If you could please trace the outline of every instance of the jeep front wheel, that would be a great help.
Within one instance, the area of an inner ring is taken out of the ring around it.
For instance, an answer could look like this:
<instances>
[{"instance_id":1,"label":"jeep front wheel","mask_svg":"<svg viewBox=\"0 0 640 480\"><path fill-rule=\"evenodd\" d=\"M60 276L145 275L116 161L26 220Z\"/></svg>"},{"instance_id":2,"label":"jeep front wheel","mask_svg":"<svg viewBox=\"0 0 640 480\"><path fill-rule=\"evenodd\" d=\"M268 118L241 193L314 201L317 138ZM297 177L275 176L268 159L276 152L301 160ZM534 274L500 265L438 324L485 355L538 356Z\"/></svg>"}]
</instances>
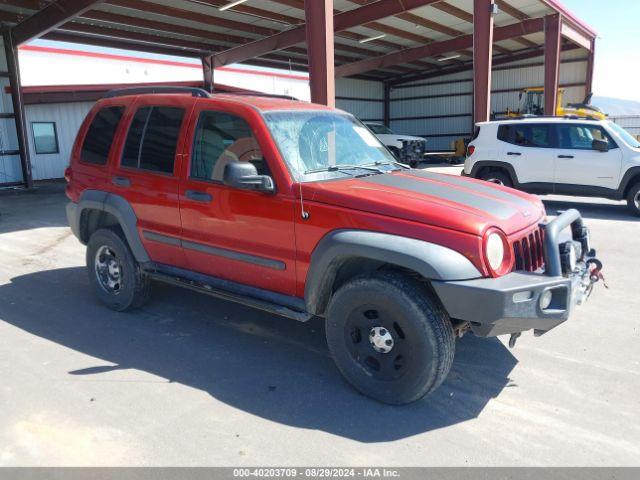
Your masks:
<instances>
[{"instance_id":1,"label":"jeep front wheel","mask_svg":"<svg viewBox=\"0 0 640 480\"><path fill-rule=\"evenodd\" d=\"M114 310L121 311L142 306L148 298L150 293L150 281L141 271L119 229L106 228L98 230L92 234L87 246L86 261L90 281L98 297L105 305Z\"/></svg>"},{"instance_id":2,"label":"jeep front wheel","mask_svg":"<svg viewBox=\"0 0 640 480\"><path fill-rule=\"evenodd\" d=\"M359 277L342 286L333 296L328 306L326 326L326 335L329 349L341 373L354 387L364 394L381 402L392 404L405 404L419 399L435 390L446 377L452 365L455 348L455 339L450 319L439 302L421 282L401 274L389 272L366 277Z\"/></svg>"},{"instance_id":3,"label":"jeep front wheel","mask_svg":"<svg viewBox=\"0 0 640 480\"><path fill-rule=\"evenodd\" d=\"M631 187L628 193L627 200L628 207L631 212L636 216L640 216L640 182Z\"/></svg>"}]
</instances>

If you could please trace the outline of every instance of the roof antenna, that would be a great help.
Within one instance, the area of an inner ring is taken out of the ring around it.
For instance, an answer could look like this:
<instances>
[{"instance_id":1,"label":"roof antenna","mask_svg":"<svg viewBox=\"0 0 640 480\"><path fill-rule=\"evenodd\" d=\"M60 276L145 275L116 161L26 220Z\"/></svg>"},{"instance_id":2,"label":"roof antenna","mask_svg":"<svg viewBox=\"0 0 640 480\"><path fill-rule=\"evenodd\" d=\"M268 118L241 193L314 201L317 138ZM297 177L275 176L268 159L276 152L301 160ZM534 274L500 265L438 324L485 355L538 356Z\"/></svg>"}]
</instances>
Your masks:
<instances>
[{"instance_id":1,"label":"roof antenna","mask_svg":"<svg viewBox=\"0 0 640 480\"><path fill-rule=\"evenodd\" d=\"M299 187L300 200L301 212L301 216L304 220L308 219L310 215L308 211L305 210L303 195L302 183L301 179L298 179ZM302 170L302 166L300 160L299 154L297 159L299 175L303 175ZM290 75L292 72L292 64L290 56L288 60L289 65L289 69Z\"/></svg>"}]
</instances>

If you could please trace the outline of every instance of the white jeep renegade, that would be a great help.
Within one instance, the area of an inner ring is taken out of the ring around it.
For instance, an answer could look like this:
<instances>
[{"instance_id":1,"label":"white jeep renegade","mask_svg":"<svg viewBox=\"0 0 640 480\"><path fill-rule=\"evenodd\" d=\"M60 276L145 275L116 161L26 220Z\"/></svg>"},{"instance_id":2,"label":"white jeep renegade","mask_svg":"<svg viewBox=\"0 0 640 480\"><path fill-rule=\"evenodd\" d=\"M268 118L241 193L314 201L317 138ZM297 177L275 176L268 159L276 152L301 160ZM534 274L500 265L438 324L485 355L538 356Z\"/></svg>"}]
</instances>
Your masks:
<instances>
[{"instance_id":1,"label":"white jeep renegade","mask_svg":"<svg viewBox=\"0 0 640 480\"><path fill-rule=\"evenodd\" d=\"M520 119L480 123L477 124L473 139L470 143L462 175L481 179L533 193L588 196L601 197L618 200L626 200L631 211L640 217L640 142L620 126L608 120L602 121L561 117L525 117Z\"/></svg>"}]
</instances>

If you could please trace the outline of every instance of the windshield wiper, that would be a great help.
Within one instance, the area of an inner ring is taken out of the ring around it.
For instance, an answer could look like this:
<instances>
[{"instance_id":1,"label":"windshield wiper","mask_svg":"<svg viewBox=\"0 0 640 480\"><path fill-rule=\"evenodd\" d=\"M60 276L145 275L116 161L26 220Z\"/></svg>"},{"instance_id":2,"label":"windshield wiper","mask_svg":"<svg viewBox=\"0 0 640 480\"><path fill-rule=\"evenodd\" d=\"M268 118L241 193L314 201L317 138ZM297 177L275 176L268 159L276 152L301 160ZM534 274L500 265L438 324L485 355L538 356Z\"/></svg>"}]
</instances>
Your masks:
<instances>
[{"instance_id":1,"label":"windshield wiper","mask_svg":"<svg viewBox=\"0 0 640 480\"><path fill-rule=\"evenodd\" d=\"M365 170L377 173L385 173L385 171L371 164L367 165L331 165L326 167L315 169L308 170L303 173L310 174L324 172L331 172L335 171L347 173L348 171L355 170Z\"/></svg>"},{"instance_id":2,"label":"windshield wiper","mask_svg":"<svg viewBox=\"0 0 640 480\"><path fill-rule=\"evenodd\" d=\"M398 167L400 168L409 169L411 168L407 165L400 162L394 161L376 161L365 165L373 165L377 166L388 165L393 165Z\"/></svg>"}]
</instances>

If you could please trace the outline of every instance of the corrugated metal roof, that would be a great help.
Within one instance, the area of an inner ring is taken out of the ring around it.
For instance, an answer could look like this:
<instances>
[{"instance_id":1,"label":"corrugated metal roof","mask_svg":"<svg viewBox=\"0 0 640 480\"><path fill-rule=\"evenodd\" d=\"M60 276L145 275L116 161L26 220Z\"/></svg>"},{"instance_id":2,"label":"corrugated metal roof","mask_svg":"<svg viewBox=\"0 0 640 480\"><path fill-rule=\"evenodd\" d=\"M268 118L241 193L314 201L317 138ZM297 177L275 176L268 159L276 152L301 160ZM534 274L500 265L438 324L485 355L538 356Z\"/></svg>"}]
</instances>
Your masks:
<instances>
[{"instance_id":1,"label":"corrugated metal roof","mask_svg":"<svg viewBox=\"0 0 640 480\"><path fill-rule=\"evenodd\" d=\"M249 0L235 7L223 11L219 9L231 0L106 0L73 20L48 33L45 38L159 52L196 57L218 52L271 36L302 25L304 21L304 0ZM439 42L472 33L473 0L447 0L435 2L336 32L335 39L336 64L340 65L434 42ZM493 18L497 27L513 24L529 17L538 18L552 13L559 8L557 3L546 0L496 0L504 8ZM303 69L306 64L305 41L271 52L245 62L287 68L290 59L294 68ZM375 70L365 74L372 79L390 79L400 74L418 73L427 69L440 68L457 63L434 63L432 59L426 58L391 68ZM4 0L0 5L0 20L14 24L35 13L39 3L34 0ZM544 41L544 34L538 33L497 42L495 55L507 55L540 46ZM358 9L372 9L388 0L334 0L334 12L363 11ZM379 35L385 37L365 43L361 41ZM463 60L468 59L471 49L460 53ZM576 18L568 13L567 18ZM576 28L582 28L579 21ZM44 5L52 2L39 2Z\"/></svg>"}]
</instances>

